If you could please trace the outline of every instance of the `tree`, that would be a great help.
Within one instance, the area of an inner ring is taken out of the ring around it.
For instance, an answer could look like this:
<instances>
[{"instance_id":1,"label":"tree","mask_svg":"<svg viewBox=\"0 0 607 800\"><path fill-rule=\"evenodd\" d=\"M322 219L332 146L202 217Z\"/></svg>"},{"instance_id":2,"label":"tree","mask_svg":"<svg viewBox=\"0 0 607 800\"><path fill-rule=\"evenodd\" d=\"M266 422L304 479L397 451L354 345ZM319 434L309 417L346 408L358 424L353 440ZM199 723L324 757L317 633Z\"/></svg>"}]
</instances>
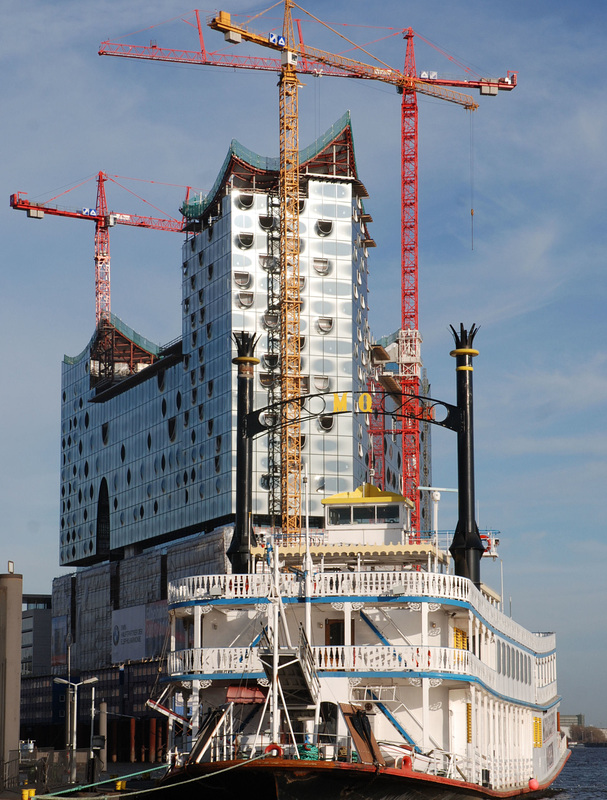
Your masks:
<instances>
[{"instance_id":1,"label":"tree","mask_svg":"<svg viewBox=\"0 0 607 800\"><path fill-rule=\"evenodd\" d=\"M570 729L570 740L583 743L590 742L603 742L607 741L605 735L602 730L593 726L588 726L572 725Z\"/></svg>"}]
</instances>

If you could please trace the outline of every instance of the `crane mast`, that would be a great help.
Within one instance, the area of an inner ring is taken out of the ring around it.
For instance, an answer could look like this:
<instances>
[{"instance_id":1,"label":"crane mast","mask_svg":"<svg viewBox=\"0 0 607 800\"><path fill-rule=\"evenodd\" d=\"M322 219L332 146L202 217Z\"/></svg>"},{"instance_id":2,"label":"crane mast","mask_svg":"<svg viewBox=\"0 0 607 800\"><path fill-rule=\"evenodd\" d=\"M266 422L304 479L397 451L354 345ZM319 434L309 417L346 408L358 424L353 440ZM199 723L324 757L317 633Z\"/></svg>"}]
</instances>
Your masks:
<instances>
[{"instance_id":1,"label":"crane mast","mask_svg":"<svg viewBox=\"0 0 607 800\"><path fill-rule=\"evenodd\" d=\"M419 395L421 371L421 339L418 320L418 114L417 93L415 88L406 86L403 90L401 109L401 326L398 345L400 380L403 395ZM419 420L403 416L401 420L403 469L402 476L402 493L414 503L411 522L413 531L419 532L420 500L418 489L420 471ZM412 30L410 27L405 36L407 42L404 69L405 77L416 77L416 70ZM417 416L418 408L413 408L413 416Z\"/></svg>"},{"instance_id":2,"label":"crane mast","mask_svg":"<svg viewBox=\"0 0 607 800\"><path fill-rule=\"evenodd\" d=\"M290 0L285 0L283 30L285 46L281 54L282 69L279 83L280 167L279 183L281 267L280 271L281 371L282 430L281 443L281 506L282 532L289 542L299 537L301 529L301 432L300 411L301 379L300 330L299 215L299 133L297 60L292 49L294 42Z\"/></svg>"},{"instance_id":3,"label":"crane mast","mask_svg":"<svg viewBox=\"0 0 607 800\"><path fill-rule=\"evenodd\" d=\"M97 186L96 205L94 209L69 210L27 200L23 191L10 195L10 204L13 209L26 211L29 218L42 219L46 214L84 220L95 223L94 254L95 274L95 319L97 328L109 321L111 313L110 270L110 228L117 224L143 228L176 232L183 232L183 221L157 218L146 216L109 212L106 197L105 184L109 176L101 170L97 175Z\"/></svg>"},{"instance_id":4,"label":"crane mast","mask_svg":"<svg viewBox=\"0 0 607 800\"><path fill-rule=\"evenodd\" d=\"M100 171L98 175L97 194L97 203L96 208L98 216L95 232L95 282L96 324L109 320L111 311L110 290L110 240L108 222L108 213L105 189L106 174Z\"/></svg>"}]
</instances>

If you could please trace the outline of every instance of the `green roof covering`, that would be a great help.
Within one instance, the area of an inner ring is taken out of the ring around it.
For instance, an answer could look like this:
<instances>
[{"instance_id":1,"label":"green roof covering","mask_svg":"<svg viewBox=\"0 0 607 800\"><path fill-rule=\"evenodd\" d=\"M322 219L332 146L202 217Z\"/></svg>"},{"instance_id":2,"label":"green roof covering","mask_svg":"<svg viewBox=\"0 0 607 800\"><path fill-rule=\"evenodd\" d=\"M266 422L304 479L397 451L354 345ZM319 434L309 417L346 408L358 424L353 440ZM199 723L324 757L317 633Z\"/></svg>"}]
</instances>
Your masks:
<instances>
[{"instance_id":1,"label":"green roof covering","mask_svg":"<svg viewBox=\"0 0 607 800\"><path fill-rule=\"evenodd\" d=\"M226 171L232 158L236 158L258 170L269 172L279 172L279 157L272 157L260 156L233 139L218 175L210 191L205 195L199 195L183 205L181 212L187 219L195 219L202 215L213 200L225 177ZM299 151L300 164L304 164L318 155L338 136L345 130L349 129L351 134L351 121L350 112L347 111L322 135L314 143Z\"/></svg>"},{"instance_id":2,"label":"green roof covering","mask_svg":"<svg viewBox=\"0 0 607 800\"><path fill-rule=\"evenodd\" d=\"M147 339L136 332L115 315L110 312L110 322L115 329L140 348L153 355L154 357L158 357L161 347ZM64 355L63 361L67 364L75 364L81 361L89 352L93 345L98 332L96 330L89 342L82 352L75 356L70 356Z\"/></svg>"}]
</instances>

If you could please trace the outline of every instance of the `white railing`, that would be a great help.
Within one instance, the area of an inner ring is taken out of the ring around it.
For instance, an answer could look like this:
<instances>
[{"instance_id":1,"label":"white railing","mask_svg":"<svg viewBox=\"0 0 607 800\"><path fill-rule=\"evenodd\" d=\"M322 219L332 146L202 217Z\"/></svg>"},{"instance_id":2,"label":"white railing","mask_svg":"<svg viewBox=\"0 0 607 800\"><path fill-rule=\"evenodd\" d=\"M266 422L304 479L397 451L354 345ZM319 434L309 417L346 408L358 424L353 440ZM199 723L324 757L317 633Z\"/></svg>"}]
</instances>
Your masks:
<instances>
[{"instance_id":1,"label":"white railing","mask_svg":"<svg viewBox=\"0 0 607 800\"><path fill-rule=\"evenodd\" d=\"M535 691L535 702L540 705L546 704L557 695L557 685L556 680L544 686L538 686Z\"/></svg>"},{"instance_id":2,"label":"white railing","mask_svg":"<svg viewBox=\"0 0 607 800\"><path fill-rule=\"evenodd\" d=\"M467 601L470 583L467 579L451 575L435 573L395 571L362 571L353 572L316 573L313 578L313 594L318 597L343 596L395 596L406 595L435 597Z\"/></svg>"},{"instance_id":3,"label":"white railing","mask_svg":"<svg viewBox=\"0 0 607 800\"><path fill-rule=\"evenodd\" d=\"M520 701L535 702L533 686L510 680L498 674L467 650L442 647L430 647L375 645L348 646L316 646L310 648L315 672L343 671L355 673L374 672L389 672L395 674L409 672L417 673L426 672L448 675L468 675L481 681L492 690L502 693L506 693ZM194 648L169 653L168 670L170 675L199 674L212 675L260 673L264 671L257 649L253 647L226 647L222 648Z\"/></svg>"},{"instance_id":4,"label":"white railing","mask_svg":"<svg viewBox=\"0 0 607 800\"><path fill-rule=\"evenodd\" d=\"M468 579L457 576L438 573L394 571L361 571L357 572L343 572L315 573L312 582L312 594L314 598L347 597L396 597L416 596L437 598L444 601L455 600L469 603L490 626L522 645L538 653L548 652L555 648L555 637L551 634L534 634L508 617L486 599ZM265 599L269 595L271 578L269 574L225 574L196 576L170 581L168 591L168 604L188 602L208 602L218 598L233 599ZM302 597L305 583L294 573L281 573L280 578L280 592L283 597Z\"/></svg>"},{"instance_id":5,"label":"white railing","mask_svg":"<svg viewBox=\"0 0 607 800\"><path fill-rule=\"evenodd\" d=\"M168 657L168 671L170 675L193 674L244 674L252 672L263 672L263 667L258 655L257 649L252 647L234 647L230 648L194 648L171 652Z\"/></svg>"}]
</instances>

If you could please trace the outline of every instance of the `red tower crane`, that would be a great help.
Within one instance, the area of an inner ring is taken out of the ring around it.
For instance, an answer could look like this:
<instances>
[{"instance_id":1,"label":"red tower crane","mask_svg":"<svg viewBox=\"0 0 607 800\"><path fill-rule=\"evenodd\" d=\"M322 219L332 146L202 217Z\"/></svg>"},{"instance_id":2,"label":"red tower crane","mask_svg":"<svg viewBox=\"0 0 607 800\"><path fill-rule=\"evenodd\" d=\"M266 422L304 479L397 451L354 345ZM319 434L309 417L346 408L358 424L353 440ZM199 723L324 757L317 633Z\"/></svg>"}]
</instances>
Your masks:
<instances>
[{"instance_id":1,"label":"red tower crane","mask_svg":"<svg viewBox=\"0 0 607 800\"><path fill-rule=\"evenodd\" d=\"M109 179L105 172L100 171L97 176L97 190L96 207L77 210L69 210L42 203L32 202L26 199L26 193L18 192L10 196L10 205L13 209L26 211L29 218L42 219L46 214L91 221L95 223L95 281L96 325L109 320L111 311L110 290L110 228L117 224L168 231L179 232L183 231L183 221L112 212L108 211L105 189L105 182Z\"/></svg>"},{"instance_id":2,"label":"red tower crane","mask_svg":"<svg viewBox=\"0 0 607 800\"><path fill-rule=\"evenodd\" d=\"M481 95L496 96L500 90L512 90L517 84L517 75L513 71L501 78L446 79L432 73L417 76L414 49L414 31L409 27L402 32L407 43L403 73L388 67L379 68L303 45L290 42L290 50L298 54L297 71L341 77L348 77L392 83L402 95L401 116L401 326L398 336L398 384L401 396L419 395L421 371L421 339L418 324L418 120L417 92L460 104L471 111L477 107L470 98L452 91L450 87L480 90ZM198 10L196 19L201 51L162 49L153 44L148 47L103 42L98 54L195 64L281 71L281 61L276 59L230 56L219 53L206 54ZM420 502L418 489L420 472L420 437L419 422L401 417L403 469L402 492L416 504L412 514L412 529L420 531ZM242 26L232 24L228 16L222 12L208 24L224 32L226 40L235 43L245 39L277 49L281 47L271 36L265 41ZM370 434L373 440L373 451L378 452L383 448L384 428L383 416L371 416ZM379 461L380 473L374 477L382 489L385 483L385 468L383 456Z\"/></svg>"}]
</instances>

